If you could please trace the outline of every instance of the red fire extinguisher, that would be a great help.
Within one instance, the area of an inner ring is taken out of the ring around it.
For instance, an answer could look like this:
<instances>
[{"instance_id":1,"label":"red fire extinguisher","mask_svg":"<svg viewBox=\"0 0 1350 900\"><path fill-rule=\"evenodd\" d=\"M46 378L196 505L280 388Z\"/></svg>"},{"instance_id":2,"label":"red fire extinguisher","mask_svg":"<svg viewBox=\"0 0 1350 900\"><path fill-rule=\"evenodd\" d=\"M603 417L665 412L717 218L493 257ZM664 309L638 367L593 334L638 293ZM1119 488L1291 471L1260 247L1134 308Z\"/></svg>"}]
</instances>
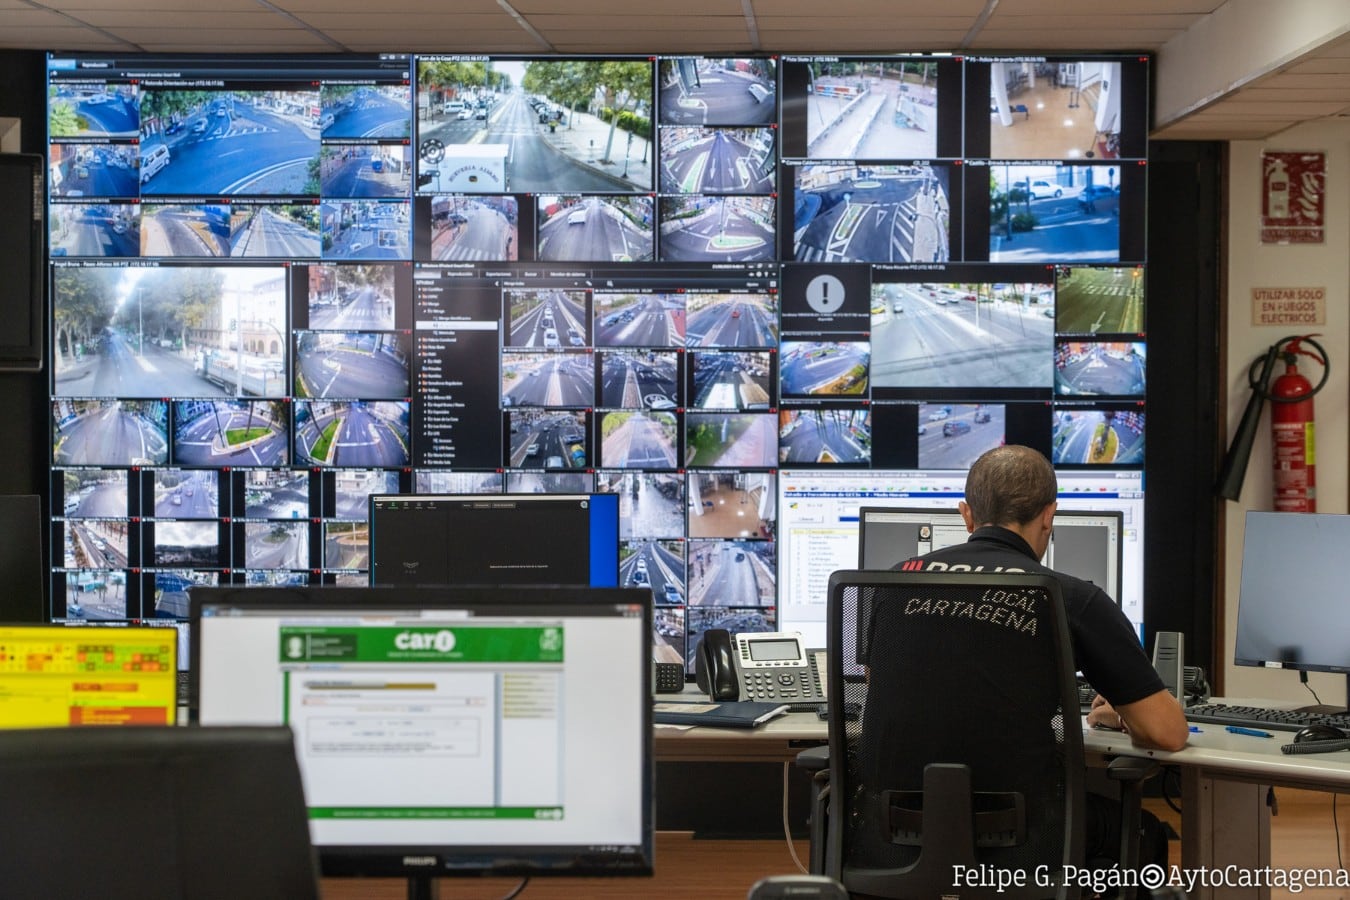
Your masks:
<instances>
[{"instance_id":1,"label":"red fire extinguisher","mask_svg":"<svg viewBox=\"0 0 1350 900\"><path fill-rule=\"evenodd\" d=\"M1319 335L1288 336L1270 346L1264 356L1254 361L1247 374L1252 394L1222 467L1217 488L1218 495L1229 500L1238 500L1264 402L1268 397L1272 402L1274 499L1274 510L1290 512L1315 512L1315 457L1313 396L1323 388L1329 375L1329 364L1324 349L1313 339ZM1315 360L1324 367L1321 379L1315 386L1297 368L1299 355ZM1285 372L1272 380L1276 364L1281 360L1286 364ZM1317 352L1304 349L1303 344L1311 345Z\"/></svg>"},{"instance_id":2,"label":"red fire extinguisher","mask_svg":"<svg viewBox=\"0 0 1350 900\"><path fill-rule=\"evenodd\" d=\"M1273 441L1274 510L1281 512L1316 512L1314 395L1322 384L1315 387L1297 368L1297 357L1304 354L1324 366L1324 384L1326 363L1325 352L1309 335L1285 340L1280 355L1286 367L1284 373L1275 378L1267 392L1272 402L1271 410ZM1303 341L1317 348L1317 353L1302 348Z\"/></svg>"}]
</instances>

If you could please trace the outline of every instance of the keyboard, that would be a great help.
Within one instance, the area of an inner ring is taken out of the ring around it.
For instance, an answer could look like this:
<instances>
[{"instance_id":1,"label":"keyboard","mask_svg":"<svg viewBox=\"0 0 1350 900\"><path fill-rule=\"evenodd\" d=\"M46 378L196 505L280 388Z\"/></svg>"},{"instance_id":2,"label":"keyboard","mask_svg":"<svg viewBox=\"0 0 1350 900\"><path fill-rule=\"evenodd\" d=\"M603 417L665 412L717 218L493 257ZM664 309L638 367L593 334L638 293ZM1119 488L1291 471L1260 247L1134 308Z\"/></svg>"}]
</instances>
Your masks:
<instances>
[{"instance_id":1,"label":"keyboard","mask_svg":"<svg viewBox=\"0 0 1350 900\"><path fill-rule=\"evenodd\" d=\"M1311 713L1297 710L1282 710L1211 703L1190 706L1185 709L1185 718L1192 723L1214 724L1293 732L1312 724L1326 724L1350 731L1350 714Z\"/></svg>"},{"instance_id":2,"label":"keyboard","mask_svg":"<svg viewBox=\"0 0 1350 900\"><path fill-rule=\"evenodd\" d=\"M1093 699L1098 695L1094 688L1088 683L1080 677L1077 682L1077 687L1078 697L1080 704L1080 713L1085 714L1091 711Z\"/></svg>"}]
</instances>

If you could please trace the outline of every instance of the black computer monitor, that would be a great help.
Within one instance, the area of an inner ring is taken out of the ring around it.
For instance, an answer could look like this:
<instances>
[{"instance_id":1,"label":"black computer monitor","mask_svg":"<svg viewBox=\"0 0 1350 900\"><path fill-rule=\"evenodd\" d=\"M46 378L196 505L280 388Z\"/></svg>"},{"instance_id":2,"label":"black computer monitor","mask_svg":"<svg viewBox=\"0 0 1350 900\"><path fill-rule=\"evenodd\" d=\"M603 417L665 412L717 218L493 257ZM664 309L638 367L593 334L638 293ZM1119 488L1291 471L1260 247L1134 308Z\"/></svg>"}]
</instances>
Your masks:
<instances>
[{"instance_id":1,"label":"black computer monitor","mask_svg":"<svg viewBox=\"0 0 1350 900\"><path fill-rule=\"evenodd\" d=\"M564 585L611 587L619 585L618 494L420 494L370 496L370 576L372 584L519 585Z\"/></svg>"},{"instance_id":2,"label":"black computer monitor","mask_svg":"<svg viewBox=\"0 0 1350 900\"><path fill-rule=\"evenodd\" d=\"M963 519L958 511L918 508L864 507L859 510L859 566L864 569L889 569L904 560L954 544L964 543L969 536ZM1116 511L1056 510L1052 535L1043 563L1054 569L1090 582L1100 587L1118 604L1122 595L1122 512Z\"/></svg>"},{"instance_id":3,"label":"black computer monitor","mask_svg":"<svg viewBox=\"0 0 1350 900\"><path fill-rule=\"evenodd\" d=\"M201 725L285 724L293 728L306 794L311 834L325 875L407 876L418 881L463 874L644 875L652 872L651 593L645 590L539 587L417 588L416 587L202 588L191 591L194 663Z\"/></svg>"},{"instance_id":4,"label":"black computer monitor","mask_svg":"<svg viewBox=\"0 0 1350 900\"><path fill-rule=\"evenodd\" d=\"M1316 672L1346 673L1350 688L1350 640L1346 639L1345 586L1342 559L1350 542L1350 515L1248 511L1246 518L1234 653L1234 665ZM1328 711L1327 707L1317 706L1310 711Z\"/></svg>"},{"instance_id":5,"label":"black computer monitor","mask_svg":"<svg viewBox=\"0 0 1350 900\"><path fill-rule=\"evenodd\" d=\"M0 733L0 846L0 882L6 897L98 897L102 900L179 897L282 898L289 900L319 900L318 872L307 832L302 788L290 732L280 727L204 728L159 726L138 728L35 728ZM80 848L78 863L71 858L72 847Z\"/></svg>"}]
</instances>

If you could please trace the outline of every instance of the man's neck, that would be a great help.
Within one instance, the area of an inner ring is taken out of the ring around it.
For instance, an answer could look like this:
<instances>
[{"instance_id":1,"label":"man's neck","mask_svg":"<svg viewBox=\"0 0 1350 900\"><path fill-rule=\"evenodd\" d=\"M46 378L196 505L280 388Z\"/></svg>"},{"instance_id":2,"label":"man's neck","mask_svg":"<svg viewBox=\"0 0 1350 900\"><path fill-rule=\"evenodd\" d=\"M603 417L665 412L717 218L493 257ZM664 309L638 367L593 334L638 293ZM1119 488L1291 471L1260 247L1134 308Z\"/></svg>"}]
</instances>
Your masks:
<instances>
[{"instance_id":1,"label":"man's neck","mask_svg":"<svg viewBox=\"0 0 1350 900\"><path fill-rule=\"evenodd\" d=\"M1011 524L999 524L987 523L978 527L997 527L1017 535L1029 546L1035 555L1037 548L1035 525L1034 521L1023 525ZM1044 555L1043 551L1037 558Z\"/></svg>"}]
</instances>

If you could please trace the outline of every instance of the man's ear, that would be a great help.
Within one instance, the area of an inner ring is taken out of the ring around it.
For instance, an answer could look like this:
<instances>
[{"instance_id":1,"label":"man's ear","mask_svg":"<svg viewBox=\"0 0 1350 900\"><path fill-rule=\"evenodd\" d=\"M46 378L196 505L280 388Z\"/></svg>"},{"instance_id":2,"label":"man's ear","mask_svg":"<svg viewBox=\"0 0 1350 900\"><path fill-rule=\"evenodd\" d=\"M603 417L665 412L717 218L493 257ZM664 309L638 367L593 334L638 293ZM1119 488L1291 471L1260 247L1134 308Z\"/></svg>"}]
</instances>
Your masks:
<instances>
[{"instance_id":1,"label":"man's ear","mask_svg":"<svg viewBox=\"0 0 1350 900\"><path fill-rule=\"evenodd\" d=\"M970 506L963 500L959 502L958 508L967 529L968 533L973 533L977 525L974 520Z\"/></svg>"},{"instance_id":2,"label":"man's ear","mask_svg":"<svg viewBox=\"0 0 1350 900\"><path fill-rule=\"evenodd\" d=\"M1047 533L1052 530L1054 517L1057 510L1057 501L1049 503L1041 515L1042 525Z\"/></svg>"}]
</instances>

